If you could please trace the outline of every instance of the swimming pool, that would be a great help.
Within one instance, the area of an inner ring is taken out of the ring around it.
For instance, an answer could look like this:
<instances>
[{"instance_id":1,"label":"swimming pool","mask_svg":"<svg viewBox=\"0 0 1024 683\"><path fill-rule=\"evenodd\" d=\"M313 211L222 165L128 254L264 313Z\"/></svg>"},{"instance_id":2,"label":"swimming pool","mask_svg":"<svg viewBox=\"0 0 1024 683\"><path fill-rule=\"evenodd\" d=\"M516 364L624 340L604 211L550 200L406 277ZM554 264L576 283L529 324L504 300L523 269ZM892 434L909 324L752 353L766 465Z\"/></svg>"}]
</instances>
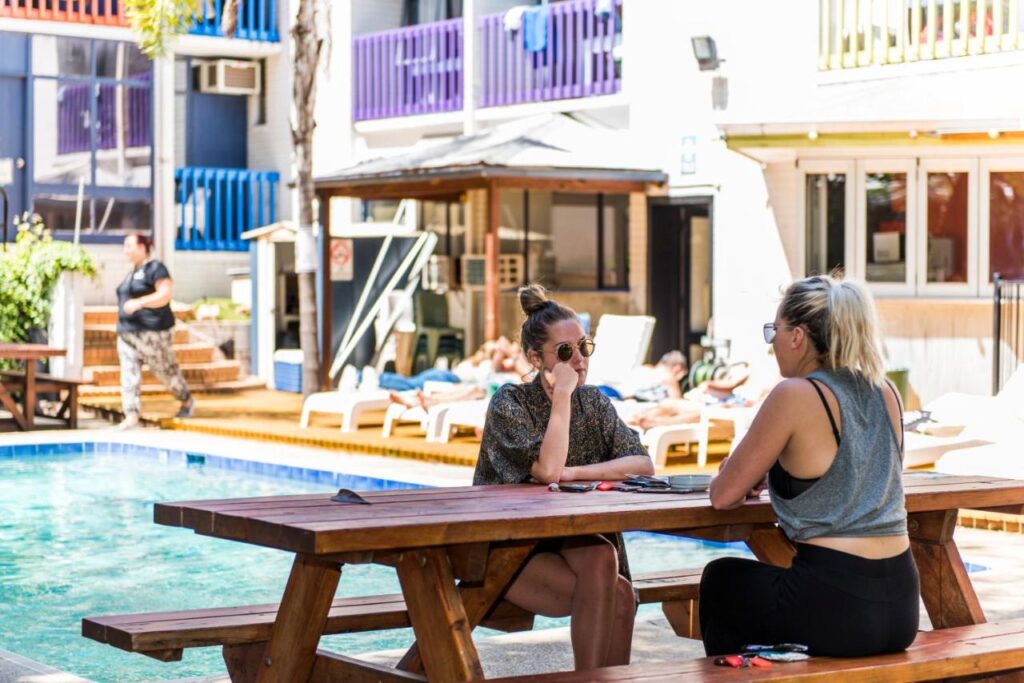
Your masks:
<instances>
[{"instance_id":1,"label":"swimming pool","mask_svg":"<svg viewBox=\"0 0 1024 683\"><path fill-rule=\"evenodd\" d=\"M358 490L418 487L411 483L121 443L65 443L0 447L0 648L97 681L133 681L216 674L224 671L219 648L187 649L182 662L164 664L85 639L79 634L82 616L279 601L292 559L287 553L205 537L152 523L152 504L160 501L323 492L343 487ZM627 535L631 563L638 572L698 565L721 555L748 555L743 545L709 544L649 534ZM400 592L393 569L373 566L347 566L339 588L340 596ZM327 637L323 645L354 653L408 646L413 641L410 630ZM566 621L540 619L537 627L563 625Z\"/></svg>"}]
</instances>

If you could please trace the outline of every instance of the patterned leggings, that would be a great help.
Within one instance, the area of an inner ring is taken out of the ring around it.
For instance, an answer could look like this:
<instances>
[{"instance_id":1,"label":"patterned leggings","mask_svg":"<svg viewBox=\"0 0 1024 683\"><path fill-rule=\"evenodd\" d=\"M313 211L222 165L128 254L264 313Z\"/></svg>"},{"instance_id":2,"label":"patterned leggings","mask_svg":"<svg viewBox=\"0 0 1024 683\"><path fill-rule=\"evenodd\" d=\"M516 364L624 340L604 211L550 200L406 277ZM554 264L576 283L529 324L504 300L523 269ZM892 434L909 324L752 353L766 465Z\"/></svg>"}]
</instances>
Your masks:
<instances>
[{"instance_id":1,"label":"patterned leggings","mask_svg":"<svg viewBox=\"0 0 1024 683\"><path fill-rule=\"evenodd\" d=\"M138 416L141 412L141 403L140 399L143 362L149 367L178 400L185 402L190 399L191 393L182 374L173 350L173 329L157 331L122 332L118 334L117 346L121 370L121 390L123 410L126 417Z\"/></svg>"}]
</instances>

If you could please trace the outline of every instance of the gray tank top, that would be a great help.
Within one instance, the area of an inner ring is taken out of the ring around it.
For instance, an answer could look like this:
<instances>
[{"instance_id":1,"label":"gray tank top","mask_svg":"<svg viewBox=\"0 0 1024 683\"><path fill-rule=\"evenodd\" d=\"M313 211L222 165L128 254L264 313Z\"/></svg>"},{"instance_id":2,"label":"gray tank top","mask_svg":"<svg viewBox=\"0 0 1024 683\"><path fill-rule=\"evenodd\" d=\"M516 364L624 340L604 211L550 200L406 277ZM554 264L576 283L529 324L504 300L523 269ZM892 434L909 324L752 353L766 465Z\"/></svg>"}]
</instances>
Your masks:
<instances>
[{"instance_id":1,"label":"gray tank top","mask_svg":"<svg viewBox=\"0 0 1024 683\"><path fill-rule=\"evenodd\" d=\"M769 484L772 505L781 528L792 541L802 541L825 536L840 537L901 535L907 531L904 495L902 485L902 462L900 440L894 432L882 390L866 381L858 374L848 370L819 370L808 375L829 388L836 397L841 418L842 435L834 461L818 481L794 498L785 499Z\"/></svg>"}]
</instances>

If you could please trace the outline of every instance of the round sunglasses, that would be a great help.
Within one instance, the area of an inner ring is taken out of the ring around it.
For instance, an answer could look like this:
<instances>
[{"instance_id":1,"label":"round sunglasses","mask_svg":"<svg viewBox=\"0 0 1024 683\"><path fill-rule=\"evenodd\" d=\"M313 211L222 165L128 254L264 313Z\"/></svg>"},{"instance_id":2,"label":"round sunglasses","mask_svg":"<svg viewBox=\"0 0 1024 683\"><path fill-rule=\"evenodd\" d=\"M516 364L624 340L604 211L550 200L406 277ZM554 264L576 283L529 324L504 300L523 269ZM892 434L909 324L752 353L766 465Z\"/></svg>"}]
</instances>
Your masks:
<instances>
[{"instance_id":1,"label":"round sunglasses","mask_svg":"<svg viewBox=\"0 0 1024 683\"><path fill-rule=\"evenodd\" d=\"M556 345L553 352L560 362L567 362L571 360L576 349L578 348L581 355L585 358L589 358L593 353L595 349L595 342L589 338L585 338L576 343L564 342Z\"/></svg>"}]
</instances>

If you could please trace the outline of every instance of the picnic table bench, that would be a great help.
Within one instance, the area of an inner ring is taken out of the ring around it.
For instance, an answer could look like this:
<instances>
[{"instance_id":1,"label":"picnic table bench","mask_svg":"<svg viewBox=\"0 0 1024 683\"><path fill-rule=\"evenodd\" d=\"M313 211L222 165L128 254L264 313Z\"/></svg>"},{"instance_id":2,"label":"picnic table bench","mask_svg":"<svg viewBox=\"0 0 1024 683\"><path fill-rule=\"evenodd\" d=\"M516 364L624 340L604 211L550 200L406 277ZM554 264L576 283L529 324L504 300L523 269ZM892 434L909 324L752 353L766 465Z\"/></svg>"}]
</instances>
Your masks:
<instances>
[{"instance_id":1,"label":"picnic table bench","mask_svg":"<svg viewBox=\"0 0 1024 683\"><path fill-rule=\"evenodd\" d=\"M643 530L714 540L745 541L759 559L786 567L794 551L774 524L774 515L766 498L751 500L735 510L716 511L703 493L646 495L614 491L583 494L550 493L545 487L524 485L372 492L364 495L370 506L333 503L326 494L157 504L153 513L157 523L194 529L196 533L295 552L295 560L280 604L246 608L84 619L83 634L122 647L173 660L184 646L223 645L231 680L286 681L323 680L415 680L462 681L484 678L471 632L490 618L512 630L526 627L532 616L506 608L501 597L540 539L633 530ZM984 477L955 477L927 473L904 475L912 548L921 576L922 597L934 628L945 629L984 623L985 618L952 537L959 507L1024 512L1024 482ZM316 649L321 635L343 628L387 628L412 625L417 641L394 670ZM944 677L1007 669L1020 652L1006 645L1013 637L985 639L989 649L976 645L978 630L944 634L947 645L962 637L968 654L946 651ZM396 568L404 598L334 599L344 564L376 563ZM687 571L659 586L656 580L647 586L649 601L661 590L669 605L683 606L672 622L678 633L691 635L697 571ZM587 672L598 680L628 680L664 663ZM821 660L808 667L808 675L863 665L866 660ZM911 665L885 659L885 671L917 671ZM934 654L938 636L921 634L920 647ZM596 680L564 672L546 680ZM670 666L708 668L698 662ZM175 626L179 616L192 624Z\"/></svg>"},{"instance_id":2,"label":"picnic table bench","mask_svg":"<svg viewBox=\"0 0 1024 683\"><path fill-rule=\"evenodd\" d=\"M36 373L34 383L34 393L37 395L41 393L53 392L58 394L65 393L58 410L54 417L65 421L70 429L77 429L78 423L78 411L79 387L91 383L86 380L73 378L59 377L43 373ZM7 390L25 392L28 381L25 372L5 371L0 373L0 379ZM26 406L25 412L26 418L30 411Z\"/></svg>"},{"instance_id":3,"label":"picnic table bench","mask_svg":"<svg viewBox=\"0 0 1024 683\"><path fill-rule=\"evenodd\" d=\"M59 391L65 389L69 390L69 396L59 413L65 419L75 423L71 428L77 427L77 386L85 382L74 380L65 380L47 375L36 375L36 360L66 355L66 350L49 346L45 344L15 343L0 343L0 358L25 362L25 372L16 372L12 371L0 373L0 405L10 412L19 429L26 431L33 429L37 392L42 391ZM22 408L15 403L12 393L22 393Z\"/></svg>"}]
</instances>

